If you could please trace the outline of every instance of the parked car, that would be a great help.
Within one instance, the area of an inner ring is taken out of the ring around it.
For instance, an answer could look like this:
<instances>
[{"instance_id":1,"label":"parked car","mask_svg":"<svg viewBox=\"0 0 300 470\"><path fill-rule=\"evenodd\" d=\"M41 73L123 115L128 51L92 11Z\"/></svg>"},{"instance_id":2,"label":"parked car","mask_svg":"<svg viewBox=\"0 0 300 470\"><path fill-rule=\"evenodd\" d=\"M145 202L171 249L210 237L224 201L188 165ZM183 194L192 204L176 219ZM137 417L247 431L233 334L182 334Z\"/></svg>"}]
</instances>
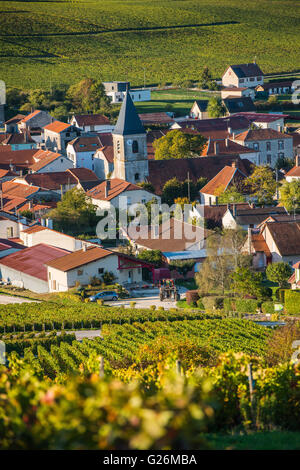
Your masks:
<instances>
[{"instance_id":1,"label":"parked car","mask_svg":"<svg viewBox=\"0 0 300 470\"><path fill-rule=\"evenodd\" d=\"M98 293L90 297L89 296L89 301L94 302L95 302L98 300L111 300L115 301L118 300L118 294L114 291L101 291L103 292L98 292Z\"/></svg>"}]
</instances>

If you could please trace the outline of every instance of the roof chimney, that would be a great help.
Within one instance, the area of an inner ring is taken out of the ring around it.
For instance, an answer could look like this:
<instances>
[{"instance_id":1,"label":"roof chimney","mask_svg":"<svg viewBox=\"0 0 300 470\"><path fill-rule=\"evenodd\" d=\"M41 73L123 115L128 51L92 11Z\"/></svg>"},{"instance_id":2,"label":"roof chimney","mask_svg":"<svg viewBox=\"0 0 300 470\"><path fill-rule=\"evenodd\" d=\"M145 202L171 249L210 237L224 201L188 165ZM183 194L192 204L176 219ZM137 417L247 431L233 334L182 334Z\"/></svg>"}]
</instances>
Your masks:
<instances>
[{"instance_id":1,"label":"roof chimney","mask_svg":"<svg viewBox=\"0 0 300 470\"><path fill-rule=\"evenodd\" d=\"M214 142L214 151L215 155L218 155L219 153L219 144L218 142Z\"/></svg>"},{"instance_id":2,"label":"roof chimney","mask_svg":"<svg viewBox=\"0 0 300 470\"><path fill-rule=\"evenodd\" d=\"M109 194L110 188L110 180L106 180L105 183L105 198L107 198Z\"/></svg>"},{"instance_id":3,"label":"roof chimney","mask_svg":"<svg viewBox=\"0 0 300 470\"><path fill-rule=\"evenodd\" d=\"M232 168L236 168L236 161L234 161L236 160L232 161Z\"/></svg>"},{"instance_id":4,"label":"roof chimney","mask_svg":"<svg viewBox=\"0 0 300 470\"><path fill-rule=\"evenodd\" d=\"M227 149L229 145L228 146L229 142L229 140L227 137L225 140L225 145Z\"/></svg>"},{"instance_id":5,"label":"roof chimney","mask_svg":"<svg viewBox=\"0 0 300 470\"><path fill-rule=\"evenodd\" d=\"M232 129L229 125L228 127L228 132L231 136L232 132Z\"/></svg>"}]
</instances>

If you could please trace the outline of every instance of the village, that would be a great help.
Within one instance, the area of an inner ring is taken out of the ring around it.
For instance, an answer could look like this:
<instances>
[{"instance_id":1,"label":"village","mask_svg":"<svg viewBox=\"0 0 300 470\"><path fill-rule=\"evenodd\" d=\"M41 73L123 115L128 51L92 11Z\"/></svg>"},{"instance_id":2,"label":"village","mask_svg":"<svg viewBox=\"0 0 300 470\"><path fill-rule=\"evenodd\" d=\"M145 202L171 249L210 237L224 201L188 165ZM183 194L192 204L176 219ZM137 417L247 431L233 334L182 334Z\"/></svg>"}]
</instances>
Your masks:
<instances>
[{"instance_id":1,"label":"village","mask_svg":"<svg viewBox=\"0 0 300 470\"><path fill-rule=\"evenodd\" d=\"M57 120L44 110L34 109L28 115L18 114L4 121L5 106L1 105L4 130L0 135L1 211L0 225L1 249L0 269L2 285L44 294L85 288L92 284L105 287L104 277L121 286L134 296L147 296L144 291L153 293L151 300L160 305L158 287L167 280L180 284L183 300L192 285L196 290L195 277L201 290L201 272L209 269L214 256L249 258L246 277L259 272L266 281L266 269L272 264L287 273L284 282L293 290L300 288L300 162L300 128L287 126L289 115L281 112L259 112L254 105L256 95L267 93L269 97L294 92L293 81L264 82L264 75L257 63L228 66L223 75L219 95L206 100L196 100L187 116L176 117L175 112L138 113L135 103L151 101L150 88L130 89L130 82L104 82L101 89L113 104L120 103L120 110L115 123L103 114L74 114L65 122ZM188 216L172 212L168 222L157 217L155 237L150 217L141 231L131 231L119 224L114 236L97 235L97 215L123 211L127 213L141 204L150 212L153 205L174 204L181 208L189 204ZM230 231L241 236L240 244L231 250L212 253L213 240L218 236L224 241ZM69 224L67 212L75 213L76 199L81 197L82 206ZM219 285L210 274L210 291L219 293ZM240 269L246 260L227 267L228 273ZM186 237L183 228L190 228L194 235L192 241ZM83 212L91 210L83 225L79 221ZM219 117L212 117L213 111L219 107ZM178 229L184 233L179 237L174 233ZM272 302L272 294L263 299Z\"/></svg>"}]
</instances>

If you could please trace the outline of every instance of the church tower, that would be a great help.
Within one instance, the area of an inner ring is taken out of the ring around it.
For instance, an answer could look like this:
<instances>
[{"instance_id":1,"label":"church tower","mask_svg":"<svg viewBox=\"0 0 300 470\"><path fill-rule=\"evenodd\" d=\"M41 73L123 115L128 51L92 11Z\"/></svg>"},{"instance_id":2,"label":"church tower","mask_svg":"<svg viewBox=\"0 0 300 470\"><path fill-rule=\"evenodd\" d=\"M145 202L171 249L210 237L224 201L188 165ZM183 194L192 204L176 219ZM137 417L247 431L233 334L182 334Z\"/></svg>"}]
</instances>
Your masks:
<instances>
[{"instance_id":1,"label":"church tower","mask_svg":"<svg viewBox=\"0 0 300 470\"><path fill-rule=\"evenodd\" d=\"M146 181L148 174L148 162L147 149L146 132L141 122L131 98L129 92L127 91L124 98L118 118L117 123L112 134L113 138L114 164L114 171L113 176L130 182L135 183Z\"/></svg>"}]
</instances>

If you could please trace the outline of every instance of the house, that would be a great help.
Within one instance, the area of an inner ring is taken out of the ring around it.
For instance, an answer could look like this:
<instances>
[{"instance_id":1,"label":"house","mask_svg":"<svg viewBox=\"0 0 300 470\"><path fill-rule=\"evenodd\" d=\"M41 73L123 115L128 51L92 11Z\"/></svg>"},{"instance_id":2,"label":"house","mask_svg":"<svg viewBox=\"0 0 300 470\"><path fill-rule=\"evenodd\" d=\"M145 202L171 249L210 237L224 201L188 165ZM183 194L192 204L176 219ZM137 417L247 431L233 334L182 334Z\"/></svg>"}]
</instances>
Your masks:
<instances>
[{"instance_id":1,"label":"house","mask_svg":"<svg viewBox=\"0 0 300 470\"><path fill-rule=\"evenodd\" d=\"M300 134L298 132L295 132L288 134L291 135L293 139L293 148L294 156L300 156Z\"/></svg>"},{"instance_id":2,"label":"house","mask_svg":"<svg viewBox=\"0 0 300 470\"><path fill-rule=\"evenodd\" d=\"M43 203L46 201L58 201L59 199L58 194L47 189L38 187L38 186L29 185L22 180L18 182L14 180L2 182L2 202L4 210L9 210L18 209L26 203L27 203L31 200L33 202L39 202ZM6 206L8 202L10 207Z\"/></svg>"},{"instance_id":3,"label":"house","mask_svg":"<svg viewBox=\"0 0 300 470\"><path fill-rule=\"evenodd\" d=\"M15 238L19 240L20 232L29 227L29 223L25 217L21 217L5 211L0 209L0 239L10 239Z\"/></svg>"},{"instance_id":4,"label":"house","mask_svg":"<svg viewBox=\"0 0 300 470\"><path fill-rule=\"evenodd\" d=\"M268 165L274 168L279 157L280 158L293 158L293 140L291 136L271 129L251 129L240 134L234 135L233 140L238 143L259 152L259 165Z\"/></svg>"},{"instance_id":5,"label":"house","mask_svg":"<svg viewBox=\"0 0 300 470\"><path fill-rule=\"evenodd\" d=\"M116 178L111 178L113 179L103 181L98 185L89 190L86 194L92 199L93 204L101 209L108 209L112 206L119 209L127 207L134 204L144 204L150 201L154 198L156 199L158 204L160 204L160 197L132 183Z\"/></svg>"},{"instance_id":6,"label":"house","mask_svg":"<svg viewBox=\"0 0 300 470\"><path fill-rule=\"evenodd\" d=\"M223 100L230 97L235 97L239 98L244 97L250 97L253 101L255 97L255 92L252 88L244 87L225 87L221 89L221 99Z\"/></svg>"},{"instance_id":7,"label":"house","mask_svg":"<svg viewBox=\"0 0 300 470\"><path fill-rule=\"evenodd\" d=\"M57 259L50 260L47 264L48 274L48 283L50 292L61 291L65 291L73 287L77 284L86 285L90 283L90 279L95 276L99 278L106 272L112 272L119 283L123 284L142 281L142 267L146 266L141 260L137 260L117 252L112 251L97 247L88 247L84 246L81 250L71 253Z\"/></svg>"},{"instance_id":8,"label":"house","mask_svg":"<svg viewBox=\"0 0 300 470\"><path fill-rule=\"evenodd\" d=\"M5 146L9 146L9 149L13 151L18 150L34 149L37 145L35 141L31 136L29 130L25 130L19 133L15 133L7 134L6 140L2 140L1 145Z\"/></svg>"},{"instance_id":9,"label":"house","mask_svg":"<svg viewBox=\"0 0 300 470\"><path fill-rule=\"evenodd\" d=\"M41 110L36 110L24 117L18 122L18 131L21 132L25 130L33 130L37 131L38 130L39 132L47 125L56 121L48 112Z\"/></svg>"},{"instance_id":10,"label":"house","mask_svg":"<svg viewBox=\"0 0 300 470\"><path fill-rule=\"evenodd\" d=\"M224 99L223 100L223 104L226 110L226 114L228 115L232 115L239 112L255 112L256 110L255 106L251 97L245 97L247 96L239 97L234 97L230 96Z\"/></svg>"},{"instance_id":11,"label":"house","mask_svg":"<svg viewBox=\"0 0 300 470\"><path fill-rule=\"evenodd\" d=\"M299 181L300 179L300 169L299 160L299 156L296 156L295 161L295 166L292 168L286 173L285 178L287 182L291 182L295 180Z\"/></svg>"},{"instance_id":12,"label":"house","mask_svg":"<svg viewBox=\"0 0 300 470\"><path fill-rule=\"evenodd\" d=\"M46 263L65 255L67 251L60 248L56 248L45 244L41 244L18 251L0 259L0 275L2 280L10 283L15 286L27 289L37 293L46 293L49 291L47 270Z\"/></svg>"},{"instance_id":13,"label":"house","mask_svg":"<svg viewBox=\"0 0 300 470\"><path fill-rule=\"evenodd\" d=\"M294 272L290 278L289 277L288 283L292 284L291 285L291 289L295 290L296 289L300 289L300 262L298 262L293 265L294 271Z\"/></svg>"},{"instance_id":14,"label":"house","mask_svg":"<svg viewBox=\"0 0 300 470\"><path fill-rule=\"evenodd\" d=\"M240 133L249 129L250 127L250 123L246 116L240 115L231 115L233 116L222 117L224 118L198 119L187 119L180 121L176 121L171 127L171 129L180 129L188 131L189 130L196 131L205 137L210 138L208 137L224 139L230 136L234 133Z\"/></svg>"},{"instance_id":15,"label":"house","mask_svg":"<svg viewBox=\"0 0 300 470\"><path fill-rule=\"evenodd\" d=\"M193 104L190 111L189 116L193 119L209 119L210 116L208 115L207 108L208 104L208 100L195 100Z\"/></svg>"},{"instance_id":16,"label":"house","mask_svg":"<svg viewBox=\"0 0 300 470\"><path fill-rule=\"evenodd\" d=\"M175 122L174 121L174 120L168 113L164 112L156 112L154 113L148 113L138 114L143 126L157 126L168 127Z\"/></svg>"},{"instance_id":17,"label":"house","mask_svg":"<svg viewBox=\"0 0 300 470\"><path fill-rule=\"evenodd\" d=\"M52 228L36 224L20 232L20 238L25 246L30 247L41 244L41 243L58 248L67 249L70 253L81 249L84 243L91 245L90 243L82 241L73 237L57 231L52 229Z\"/></svg>"},{"instance_id":18,"label":"house","mask_svg":"<svg viewBox=\"0 0 300 470\"><path fill-rule=\"evenodd\" d=\"M268 207L251 207L239 209L237 205L233 204L234 205L230 206L224 214L222 220L222 224L224 228L229 229L235 229L239 227L245 230L248 230L248 228L254 228L258 227L269 217L274 217L276 221L278 216L289 215L284 207L277 206L277 207L272 206Z\"/></svg>"},{"instance_id":19,"label":"house","mask_svg":"<svg viewBox=\"0 0 300 470\"><path fill-rule=\"evenodd\" d=\"M261 84L263 85L258 85L255 89L255 90L259 95L259 92L266 93L269 95L284 94L288 94L294 92L293 81L289 80L289 81L276 82L272 82Z\"/></svg>"},{"instance_id":20,"label":"house","mask_svg":"<svg viewBox=\"0 0 300 470\"><path fill-rule=\"evenodd\" d=\"M87 133L88 132L95 132L99 133L106 132L112 132L114 127L111 123L109 119L105 116L101 114L86 114L82 115L74 114L69 123Z\"/></svg>"},{"instance_id":21,"label":"house","mask_svg":"<svg viewBox=\"0 0 300 470\"><path fill-rule=\"evenodd\" d=\"M0 150L0 167L3 169L8 169L13 172L18 171L22 173L25 172L41 172L62 171L73 167L73 162L68 159L64 156L58 153L44 150L32 149L25 150Z\"/></svg>"},{"instance_id":22,"label":"house","mask_svg":"<svg viewBox=\"0 0 300 470\"><path fill-rule=\"evenodd\" d=\"M127 91L129 92L132 99L132 101L151 101L151 90L147 88L139 89L130 89L130 82L118 81L113 81L111 82L103 82L104 87L105 89L106 95L110 97L112 103L121 103L124 99Z\"/></svg>"},{"instance_id":23,"label":"house","mask_svg":"<svg viewBox=\"0 0 300 470\"><path fill-rule=\"evenodd\" d=\"M271 129L279 132L283 132L284 126L284 120L289 116L285 114L267 113L258 113L242 112L238 112L232 117L238 117L247 119L249 123L249 128L255 126L258 128ZM238 133L237 130L233 132Z\"/></svg>"},{"instance_id":24,"label":"house","mask_svg":"<svg viewBox=\"0 0 300 470\"><path fill-rule=\"evenodd\" d=\"M26 117L25 115L21 114L17 114L17 115L9 119L4 123L5 127L5 132L8 133L17 133L19 129L18 128L18 124L22 119Z\"/></svg>"},{"instance_id":25,"label":"house","mask_svg":"<svg viewBox=\"0 0 300 470\"><path fill-rule=\"evenodd\" d=\"M188 176L195 184L200 177L204 177L210 180L216 176L225 166L231 166L233 162L236 162L236 166L244 175L248 176L252 172L253 164L245 158L241 159L238 155L220 155L196 158L161 160L149 160L149 176L148 180L154 187L155 194L161 195L164 186L167 181L175 177L182 182L186 180Z\"/></svg>"},{"instance_id":26,"label":"house","mask_svg":"<svg viewBox=\"0 0 300 470\"><path fill-rule=\"evenodd\" d=\"M226 166L200 190L201 202L205 205L212 205L218 203L218 197L231 186L240 187L243 180L247 177L237 166L233 161L231 166Z\"/></svg>"},{"instance_id":27,"label":"house","mask_svg":"<svg viewBox=\"0 0 300 470\"><path fill-rule=\"evenodd\" d=\"M5 181L9 181L13 179L18 176L18 174L10 170L0 169L0 181L1 183Z\"/></svg>"},{"instance_id":28,"label":"house","mask_svg":"<svg viewBox=\"0 0 300 470\"><path fill-rule=\"evenodd\" d=\"M84 167L89 169L93 171L98 170L97 165L98 161L94 160L97 158L96 153L98 149L104 147L103 140L107 134L103 134L102 140L100 135L90 135L77 137L69 142L67 145L67 155L69 159L73 161L75 167ZM112 137L110 133L110 143L112 143ZM102 166L100 162L100 167Z\"/></svg>"},{"instance_id":29,"label":"house","mask_svg":"<svg viewBox=\"0 0 300 470\"><path fill-rule=\"evenodd\" d=\"M24 184L32 185L53 191L59 194L63 194L67 191L75 187L87 190L96 185L101 181L97 177L94 172L85 168L77 168L75 169L69 169L65 171L57 172L35 173L25 175L23 178L15 178L14 182L21 182Z\"/></svg>"},{"instance_id":30,"label":"house","mask_svg":"<svg viewBox=\"0 0 300 470\"><path fill-rule=\"evenodd\" d=\"M222 85L225 87L247 87L254 88L264 83L264 75L259 66L255 62L253 63L234 65L232 65L227 68L222 77Z\"/></svg>"},{"instance_id":31,"label":"house","mask_svg":"<svg viewBox=\"0 0 300 470\"><path fill-rule=\"evenodd\" d=\"M209 137L209 138L201 154L201 156L233 155L239 155L240 159L245 158L250 161L255 165L258 165L259 157L259 152L252 149L248 148L233 141L228 138L224 139L215 139Z\"/></svg>"},{"instance_id":32,"label":"house","mask_svg":"<svg viewBox=\"0 0 300 470\"><path fill-rule=\"evenodd\" d=\"M57 152L62 152L60 153L66 154L67 143L71 141L81 135L81 130L75 126L71 124L67 124L59 121L55 121L50 124L46 125L43 130L44 134L44 141L47 149Z\"/></svg>"},{"instance_id":33,"label":"house","mask_svg":"<svg viewBox=\"0 0 300 470\"><path fill-rule=\"evenodd\" d=\"M264 268L269 262L286 262L293 266L296 262L300 261L300 222L293 221L291 222L268 222L264 224L258 229L249 229L248 234L247 241L245 245L245 251L250 252L254 254L254 267Z\"/></svg>"}]
</instances>

